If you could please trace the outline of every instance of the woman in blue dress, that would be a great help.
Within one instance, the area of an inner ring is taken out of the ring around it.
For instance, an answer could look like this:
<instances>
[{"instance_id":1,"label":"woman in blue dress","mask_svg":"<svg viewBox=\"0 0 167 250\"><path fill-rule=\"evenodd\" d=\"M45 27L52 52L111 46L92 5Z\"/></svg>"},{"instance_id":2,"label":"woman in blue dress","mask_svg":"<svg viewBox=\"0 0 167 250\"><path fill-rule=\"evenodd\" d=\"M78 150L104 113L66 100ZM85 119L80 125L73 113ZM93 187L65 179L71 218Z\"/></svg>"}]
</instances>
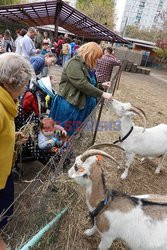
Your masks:
<instances>
[{"instance_id":1,"label":"woman in blue dress","mask_svg":"<svg viewBox=\"0 0 167 250\"><path fill-rule=\"evenodd\" d=\"M81 124L87 117L95 107L97 98L102 97L108 100L112 100L112 94L104 92L97 87L97 83L94 70L96 63L97 59L101 58L103 53L101 47L97 43L93 42L88 43L83 45L78 49L78 54L74 57L69 60L65 65L63 69L61 80L59 85L59 89L58 94L55 98L52 104L52 107L50 112L50 116L57 124L61 124L70 136L78 129ZM109 87L110 82L101 83L103 87Z\"/></svg>"}]
</instances>

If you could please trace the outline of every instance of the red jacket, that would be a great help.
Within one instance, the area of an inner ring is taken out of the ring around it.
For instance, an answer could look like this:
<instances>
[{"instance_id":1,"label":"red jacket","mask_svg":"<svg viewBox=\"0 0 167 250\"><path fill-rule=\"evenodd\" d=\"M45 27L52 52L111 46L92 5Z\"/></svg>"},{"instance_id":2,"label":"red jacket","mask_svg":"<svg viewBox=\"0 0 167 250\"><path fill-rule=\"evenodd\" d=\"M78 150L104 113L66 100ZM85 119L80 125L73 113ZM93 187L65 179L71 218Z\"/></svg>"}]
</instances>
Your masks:
<instances>
[{"instance_id":1,"label":"red jacket","mask_svg":"<svg viewBox=\"0 0 167 250\"><path fill-rule=\"evenodd\" d=\"M63 45L65 41L63 40L65 39L59 39L55 47L56 53L59 54L60 54L60 52L62 48L62 43Z\"/></svg>"},{"instance_id":2,"label":"red jacket","mask_svg":"<svg viewBox=\"0 0 167 250\"><path fill-rule=\"evenodd\" d=\"M22 104L22 108L24 113L28 113L33 111L36 114L34 115L39 115L38 103L37 99L31 92L27 92L24 96L24 98Z\"/></svg>"}]
</instances>

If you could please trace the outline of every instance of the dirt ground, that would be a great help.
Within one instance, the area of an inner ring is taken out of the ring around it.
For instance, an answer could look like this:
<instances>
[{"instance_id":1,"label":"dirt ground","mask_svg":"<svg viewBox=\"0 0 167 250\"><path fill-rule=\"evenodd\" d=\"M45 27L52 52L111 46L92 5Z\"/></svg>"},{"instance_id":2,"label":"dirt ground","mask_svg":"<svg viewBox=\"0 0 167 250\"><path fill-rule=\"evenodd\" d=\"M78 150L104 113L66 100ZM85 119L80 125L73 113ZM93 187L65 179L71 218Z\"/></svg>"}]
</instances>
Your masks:
<instances>
[{"instance_id":1,"label":"dirt ground","mask_svg":"<svg viewBox=\"0 0 167 250\"><path fill-rule=\"evenodd\" d=\"M119 90L116 91L114 98L123 102L129 102L141 108L146 112L147 118L147 126L150 127L160 123L167 123L167 73L159 71L152 70L150 76L123 72L121 78ZM137 156L132 168L130 168L128 177L125 181L120 180L120 176L123 170L117 170L116 166L111 165L110 161L105 161L106 170L111 187L130 194L140 194L149 193L166 194L167 187L167 183L166 179L167 175L167 160L165 163L166 169L161 174L157 175L154 174L156 160L152 161L145 161L142 164ZM97 237L87 238L83 236L83 232L89 225L88 219L86 218L87 214L87 208L86 208L84 196L79 197L80 204L73 206L73 212L65 215L60 224L59 232L57 237L56 244L50 241L46 237L42 240L48 242L43 245L39 245L36 249L56 250L54 249L63 250L90 250L97 249L99 238ZM96 143L108 142L110 143L119 137L119 132L113 131L98 131L97 136ZM102 114L101 121L115 121L119 119L112 113L109 104L105 103ZM61 68L57 67L50 70L50 75L54 76L54 87L57 89L61 74ZM106 149L106 151L110 153L119 161L121 161L121 155L118 149ZM111 249L114 250L128 249L119 240L113 244ZM136 124L141 125L141 120L136 116L134 120ZM62 199L58 195L63 193L60 189L60 194L58 190L55 199ZM75 225L72 220L74 220L73 214L79 218ZM38 169L38 165L38 164L35 163L34 177ZM82 151L79 139L78 141L78 147ZM31 171L31 176L27 175L27 179L33 178ZM18 194L20 189L16 188ZM65 201L67 197L63 197L64 201ZM16 187L20 187L18 183ZM74 192L74 190L70 190L70 192ZM41 169L40 164L39 169Z\"/></svg>"}]
</instances>

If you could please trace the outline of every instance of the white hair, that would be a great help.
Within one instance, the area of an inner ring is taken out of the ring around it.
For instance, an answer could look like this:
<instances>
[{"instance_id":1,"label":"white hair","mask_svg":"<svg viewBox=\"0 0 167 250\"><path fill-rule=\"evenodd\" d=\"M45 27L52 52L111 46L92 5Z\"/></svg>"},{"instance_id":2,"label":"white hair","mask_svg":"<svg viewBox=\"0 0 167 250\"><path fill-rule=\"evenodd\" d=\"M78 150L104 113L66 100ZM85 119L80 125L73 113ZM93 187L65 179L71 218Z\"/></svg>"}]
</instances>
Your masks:
<instances>
[{"instance_id":1,"label":"white hair","mask_svg":"<svg viewBox=\"0 0 167 250\"><path fill-rule=\"evenodd\" d=\"M0 86L2 86L5 84L9 86L10 88L15 89L28 83L28 82L31 78L34 72L32 67L29 61L28 61L24 58L18 54L12 53L5 53L1 55L0 56Z\"/></svg>"}]
</instances>

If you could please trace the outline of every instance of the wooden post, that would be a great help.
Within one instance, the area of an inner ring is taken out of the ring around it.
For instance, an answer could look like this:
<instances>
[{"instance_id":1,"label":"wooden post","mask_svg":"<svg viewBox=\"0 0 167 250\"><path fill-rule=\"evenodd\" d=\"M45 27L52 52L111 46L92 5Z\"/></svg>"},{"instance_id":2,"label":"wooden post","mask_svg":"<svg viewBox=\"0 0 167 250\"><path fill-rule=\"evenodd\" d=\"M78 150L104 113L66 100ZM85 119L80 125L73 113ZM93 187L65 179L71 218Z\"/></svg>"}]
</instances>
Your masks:
<instances>
[{"instance_id":1,"label":"wooden post","mask_svg":"<svg viewBox=\"0 0 167 250\"><path fill-rule=\"evenodd\" d=\"M93 136L92 145L95 143L96 137L97 132L100 120L102 111L104 104L104 98L102 98L101 102L100 106L101 104L98 116L96 125L94 135Z\"/></svg>"},{"instance_id":2,"label":"wooden post","mask_svg":"<svg viewBox=\"0 0 167 250\"><path fill-rule=\"evenodd\" d=\"M118 70L113 79L112 80L114 85L112 93L113 97L114 96L116 88L118 91L121 76L122 68L122 66L120 65Z\"/></svg>"},{"instance_id":3,"label":"wooden post","mask_svg":"<svg viewBox=\"0 0 167 250\"><path fill-rule=\"evenodd\" d=\"M105 99L104 98L101 100L101 104L98 116L96 125L93 137L92 144L92 146L95 142L98 128L101 116L101 115L103 108ZM116 86L118 90L118 87L121 75L121 66L120 66L118 71L113 78L112 81L114 85L113 92L112 91L113 96L114 94L116 88ZM114 83L115 81L115 85Z\"/></svg>"},{"instance_id":4,"label":"wooden post","mask_svg":"<svg viewBox=\"0 0 167 250\"><path fill-rule=\"evenodd\" d=\"M54 22L55 26L54 33L54 37L58 38L58 33L59 19L63 3L62 4L62 0L57 0L56 7L55 15Z\"/></svg>"}]
</instances>

